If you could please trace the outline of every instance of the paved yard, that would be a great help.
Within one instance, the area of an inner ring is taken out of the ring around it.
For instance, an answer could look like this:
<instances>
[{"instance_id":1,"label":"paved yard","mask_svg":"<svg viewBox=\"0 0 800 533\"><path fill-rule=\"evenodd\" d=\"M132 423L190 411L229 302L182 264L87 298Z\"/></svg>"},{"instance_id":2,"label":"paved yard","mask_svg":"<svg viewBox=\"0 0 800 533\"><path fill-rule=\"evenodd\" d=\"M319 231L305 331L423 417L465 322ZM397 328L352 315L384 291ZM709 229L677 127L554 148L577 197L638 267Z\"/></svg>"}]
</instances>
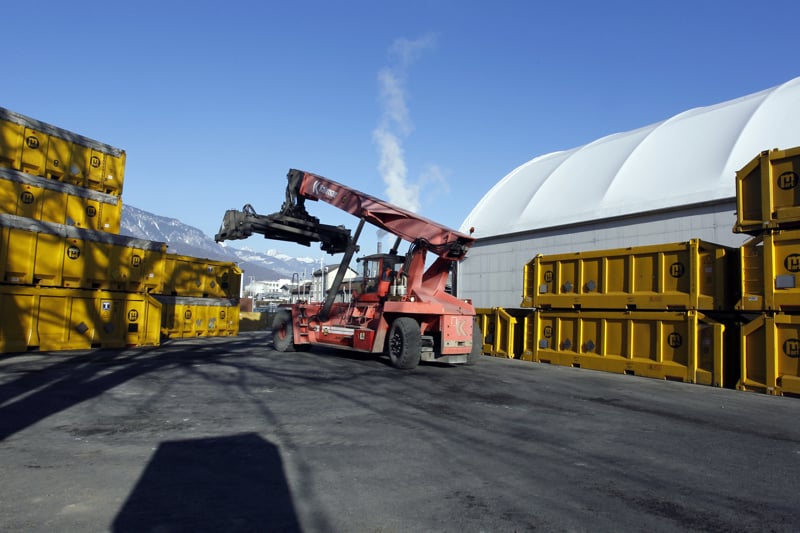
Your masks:
<instances>
[{"instance_id":1,"label":"paved yard","mask_svg":"<svg viewBox=\"0 0 800 533\"><path fill-rule=\"evenodd\" d=\"M397 371L382 359L336 351L284 354L272 351L268 333L254 332L235 337L175 341L153 350L101 351L78 354L33 354L0 357L0 531L304 531L308 532L481 531L796 531L800 519L800 400L486 357L475 368L424 364L412 371Z\"/></svg>"}]
</instances>

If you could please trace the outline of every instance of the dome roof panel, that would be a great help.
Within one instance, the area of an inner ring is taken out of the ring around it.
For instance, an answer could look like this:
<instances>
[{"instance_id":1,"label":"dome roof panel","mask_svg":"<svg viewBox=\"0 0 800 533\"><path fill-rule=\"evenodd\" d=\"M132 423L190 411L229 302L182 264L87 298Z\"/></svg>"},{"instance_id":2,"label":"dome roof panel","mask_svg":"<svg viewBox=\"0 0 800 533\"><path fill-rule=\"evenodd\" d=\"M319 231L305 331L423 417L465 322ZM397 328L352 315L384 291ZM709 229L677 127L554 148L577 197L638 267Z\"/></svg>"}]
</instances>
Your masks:
<instances>
[{"instance_id":1,"label":"dome roof panel","mask_svg":"<svg viewBox=\"0 0 800 533\"><path fill-rule=\"evenodd\" d=\"M607 136L581 147L540 156L518 167L501 180L482 198L463 223L462 229L473 227L478 238L524 231L727 198L735 197L735 172L764 149L800 147L800 77L780 86L716 105L689 110L665 121L628 132Z\"/></svg>"}]
</instances>

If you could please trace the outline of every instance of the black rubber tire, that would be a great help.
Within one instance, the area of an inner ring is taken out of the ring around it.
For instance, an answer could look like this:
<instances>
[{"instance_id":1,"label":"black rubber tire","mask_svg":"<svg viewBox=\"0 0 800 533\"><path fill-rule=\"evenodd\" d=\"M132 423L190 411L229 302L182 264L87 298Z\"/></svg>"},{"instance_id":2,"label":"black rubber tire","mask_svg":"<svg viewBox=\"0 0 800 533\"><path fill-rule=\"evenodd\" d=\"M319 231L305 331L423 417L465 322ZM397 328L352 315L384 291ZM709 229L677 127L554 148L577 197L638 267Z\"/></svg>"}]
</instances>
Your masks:
<instances>
[{"instance_id":1,"label":"black rubber tire","mask_svg":"<svg viewBox=\"0 0 800 533\"><path fill-rule=\"evenodd\" d=\"M476 319L473 323L472 348L471 352L468 354L467 358L466 365L471 366L476 364L482 354L483 342L483 337L479 322Z\"/></svg>"},{"instance_id":2,"label":"black rubber tire","mask_svg":"<svg viewBox=\"0 0 800 533\"><path fill-rule=\"evenodd\" d=\"M274 318L272 327L273 337L273 344L276 350L282 352L290 352L295 351L293 339L293 331L292 316L289 311L283 310L277 313Z\"/></svg>"},{"instance_id":3,"label":"black rubber tire","mask_svg":"<svg viewBox=\"0 0 800 533\"><path fill-rule=\"evenodd\" d=\"M398 317L393 323L390 329L387 341L387 350L391 363L395 368L407 370L415 368L419 363L421 355L421 334L419 325L413 318L407 317Z\"/></svg>"}]
</instances>

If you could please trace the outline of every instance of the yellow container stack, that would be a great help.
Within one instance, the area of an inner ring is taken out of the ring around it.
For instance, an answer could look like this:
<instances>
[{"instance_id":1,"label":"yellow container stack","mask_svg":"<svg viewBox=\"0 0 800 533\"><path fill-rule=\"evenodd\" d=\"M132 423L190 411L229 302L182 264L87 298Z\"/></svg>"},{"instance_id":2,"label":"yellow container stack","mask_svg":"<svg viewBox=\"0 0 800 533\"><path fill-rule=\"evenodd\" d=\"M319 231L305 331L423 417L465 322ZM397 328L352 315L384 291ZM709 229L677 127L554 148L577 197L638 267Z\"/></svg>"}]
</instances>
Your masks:
<instances>
[{"instance_id":1,"label":"yellow container stack","mask_svg":"<svg viewBox=\"0 0 800 533\"><path fill-rule=\"evenodd\" d=\"M730 290L729 265L733 251L723 246L694 239L687 242L555 255L537 255L524 268L523 298L522 305L533 309L522 354L522 359L585 368L719 386L724 386L724 325L705 313L729 309Z\"/></svg>"},{"instance_id":2,"label":"yellow container stack","mask_svg":"<svg viewBox=\"0 0 800 533\"><path fill-rule=\"evenodd\" d=\"M478 310L478 322L484 334L483 353L527 360L777 394L800 395L800 219L800 147L762 152L736 173L737 211L733 232L753 236L737 250L695 239L680 243L536 256L524 266L522 303L518 309L487 308Z\"/></svg>"},{"instance_id":3,"label":"yellow container stack","mask_svg":"<svg viewBox=\"0 0 800 533\"><path fill-rule=\"evenodd\" d=\"M733 232L753 235L752 239L740 247L741 265L740 289L741 297L736 307L742 314L744 323L740 328L741 358L741 375L736 387L745 390L752 390L782 395L787 394L800 395L800 290L797 277L800 273L800 147L790 149L764 151L737 172L737 219Z\"/></svg>"},{"instance_id":4,"label":"yellow container stack","mask_svg":"<svg viewBox=\"0 0 800 533\"><path fill-rule=\"evenodd\" d=\"M242 271L233 263L168 254L166 244L119 235L122 215L122 196L126 156L125 151L0 107L0 308L3 316L0 332L0 353L34 350L67 350L158 345L163 337L238 335L239 315L238 302ZM192 328L175 327L177 313L192 315Z\"/></svg>"}]
</instances>

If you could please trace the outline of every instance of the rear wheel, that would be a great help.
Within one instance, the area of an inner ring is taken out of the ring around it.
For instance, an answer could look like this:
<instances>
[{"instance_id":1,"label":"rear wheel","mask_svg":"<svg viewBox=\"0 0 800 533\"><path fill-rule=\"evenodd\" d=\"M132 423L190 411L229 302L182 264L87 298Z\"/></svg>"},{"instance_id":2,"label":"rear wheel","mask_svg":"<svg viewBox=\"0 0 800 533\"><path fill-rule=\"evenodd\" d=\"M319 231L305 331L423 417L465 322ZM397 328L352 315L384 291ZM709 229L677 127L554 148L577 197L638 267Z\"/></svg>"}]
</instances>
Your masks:
<instances>
[{"instance_id":1,"label":"rear wheel","mask_svg":"<svg viewBox=\"0 0 800 533\"><path fill-rule=\"evenodd\" d=\"M393 323L389 333L387 349L392 365L396 368L401 369L412 369L416 367L420 361L421 351L421 335L419 325L415 320L409 317L399 317Z\"/></svg>"},{"instance_id":2,"label":"rear wheel","mask_svg":"<svg viewBox=\"0 0 800 533\"><path fill-rule=\"evenodd\" d=\"M273 321L272 332L273 330L273 343L276 350L282 352L287 352L294 351L292 316L290 312L284 310L277 313Z\"/></svg>"}]
</instances>

